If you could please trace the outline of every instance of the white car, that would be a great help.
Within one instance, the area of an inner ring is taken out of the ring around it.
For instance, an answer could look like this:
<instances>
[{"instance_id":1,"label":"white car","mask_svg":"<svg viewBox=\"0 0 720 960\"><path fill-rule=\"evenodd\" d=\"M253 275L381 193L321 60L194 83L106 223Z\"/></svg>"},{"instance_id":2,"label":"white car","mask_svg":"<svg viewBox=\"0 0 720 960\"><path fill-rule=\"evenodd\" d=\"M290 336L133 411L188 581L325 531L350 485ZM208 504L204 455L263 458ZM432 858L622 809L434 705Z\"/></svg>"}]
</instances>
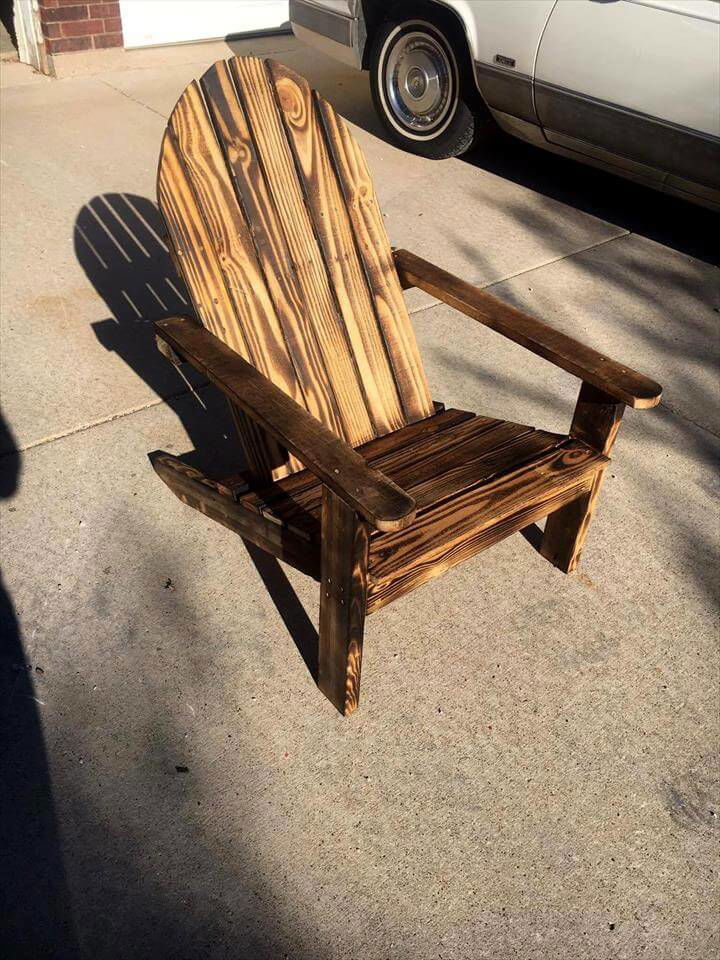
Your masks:
<instances>
[{"instance_id":1,"label":"white car","mask_svg":"<svg viewBox=\"0 0 720 960\"><path fill-rule=\"evenodd\" d=\"M355 68L369 70L374 103L394 143L433 159L460 155L489 133L493 123L520 139L720 210L720 0L409 0L290 0L290 18L295 36Z\"/></svg>"}]
</instances>

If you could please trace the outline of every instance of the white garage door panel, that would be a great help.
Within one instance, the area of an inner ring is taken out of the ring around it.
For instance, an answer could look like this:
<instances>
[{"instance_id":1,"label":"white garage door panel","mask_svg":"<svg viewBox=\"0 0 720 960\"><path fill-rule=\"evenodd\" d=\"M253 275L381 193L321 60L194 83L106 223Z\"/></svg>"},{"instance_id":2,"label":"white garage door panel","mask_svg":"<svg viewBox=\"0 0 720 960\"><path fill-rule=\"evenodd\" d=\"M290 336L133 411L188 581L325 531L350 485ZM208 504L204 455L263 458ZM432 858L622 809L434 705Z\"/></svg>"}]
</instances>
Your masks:
<instances>
[{"instance_id":1,"label":"white garage door panel","mask_svg":"<svg viewBox=\"0 0 720 960\"><path fill-rule=\"evenodd\" d=\"M129 48L218 38L232 35L279 28L288 21L288 0L172 0L120 0L120 7L125 48Z\"/></svg>"}]
</instances>

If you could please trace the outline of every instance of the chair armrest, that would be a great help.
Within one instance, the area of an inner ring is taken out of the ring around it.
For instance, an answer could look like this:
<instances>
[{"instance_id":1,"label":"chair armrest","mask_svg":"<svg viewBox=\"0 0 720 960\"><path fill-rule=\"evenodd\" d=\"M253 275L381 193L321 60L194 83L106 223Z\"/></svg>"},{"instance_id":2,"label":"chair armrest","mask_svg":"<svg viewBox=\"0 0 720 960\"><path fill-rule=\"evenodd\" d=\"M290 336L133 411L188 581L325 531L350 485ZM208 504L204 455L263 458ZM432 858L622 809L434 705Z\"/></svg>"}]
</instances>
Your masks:
<instances>
[{"instance_id":1,"label":"chair armrest","mask_svg":"<svg viewBox=\"0 0 720 960\"><path fill-rule=\"evenodd\" d=\"M659 404L662 388L656 382L586 346L559 331L507 304L475 286L460 279L431 263L405 250L394 250L396 268L403 288L415 286L426 291L435 297L549 361L634 408L650 408Z\"/></svg>"},{"instance_id":2,"label":"chair armrest","mask_svg":"<svg viewBox=\"0 0 720 960\"><path fill-rule=\"evenodd\" d=\"M380 531L397 531L411 523L415 515L415 501L380 472L370 467L362 456L224 343L196 322L186 318L173 317L155 322L156 335L180 359L188 362L220 388L228 398L299 459L334 493Z\"/></svg>"}]
</instances>

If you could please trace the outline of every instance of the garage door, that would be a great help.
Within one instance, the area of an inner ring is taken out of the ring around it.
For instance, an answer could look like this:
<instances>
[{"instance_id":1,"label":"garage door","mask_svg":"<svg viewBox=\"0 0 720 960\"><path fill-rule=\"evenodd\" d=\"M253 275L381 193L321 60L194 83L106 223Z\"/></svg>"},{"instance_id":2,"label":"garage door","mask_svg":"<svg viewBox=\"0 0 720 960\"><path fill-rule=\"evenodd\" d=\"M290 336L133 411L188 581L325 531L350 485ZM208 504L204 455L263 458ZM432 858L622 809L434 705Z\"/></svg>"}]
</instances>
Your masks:
<instances>
[{"instance_id":1,"label":"garage door","mask_svg":"<svg viewBox=\"0 0 720 960\"><path fill-rule=\"evenodd\" d=\"M126 48L196 41L277 29L288 23L288 0L172 0L120 0L120 4L124 42Z\"/></svg>"}]
</instances>

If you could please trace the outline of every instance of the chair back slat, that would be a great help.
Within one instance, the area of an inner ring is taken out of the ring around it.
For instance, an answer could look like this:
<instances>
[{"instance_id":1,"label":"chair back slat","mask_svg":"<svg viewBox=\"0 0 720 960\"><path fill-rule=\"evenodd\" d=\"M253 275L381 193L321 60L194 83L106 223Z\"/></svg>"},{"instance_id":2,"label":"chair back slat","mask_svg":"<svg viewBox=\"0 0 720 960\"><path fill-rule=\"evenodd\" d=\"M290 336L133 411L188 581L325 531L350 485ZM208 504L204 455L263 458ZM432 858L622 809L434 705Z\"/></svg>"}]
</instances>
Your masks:
<instances>
[{"instance_id":1,"label":"chair back slat","mask_svg":"<svg viewBox=\"0 0 720 960\"><path fill-rule=\"evenodd\" d=\"M216 64L185 90L171 116L163 142L158 175L159 203L177 259L201 322L353 447L432 414L432 403L384 227L364 158L341 119L303 80L282 65L253 58L237 58ZM277 477L300 468L296 460L248 427L239 417L238 426L253 471Z\"/></svg>"}]
</instances>

